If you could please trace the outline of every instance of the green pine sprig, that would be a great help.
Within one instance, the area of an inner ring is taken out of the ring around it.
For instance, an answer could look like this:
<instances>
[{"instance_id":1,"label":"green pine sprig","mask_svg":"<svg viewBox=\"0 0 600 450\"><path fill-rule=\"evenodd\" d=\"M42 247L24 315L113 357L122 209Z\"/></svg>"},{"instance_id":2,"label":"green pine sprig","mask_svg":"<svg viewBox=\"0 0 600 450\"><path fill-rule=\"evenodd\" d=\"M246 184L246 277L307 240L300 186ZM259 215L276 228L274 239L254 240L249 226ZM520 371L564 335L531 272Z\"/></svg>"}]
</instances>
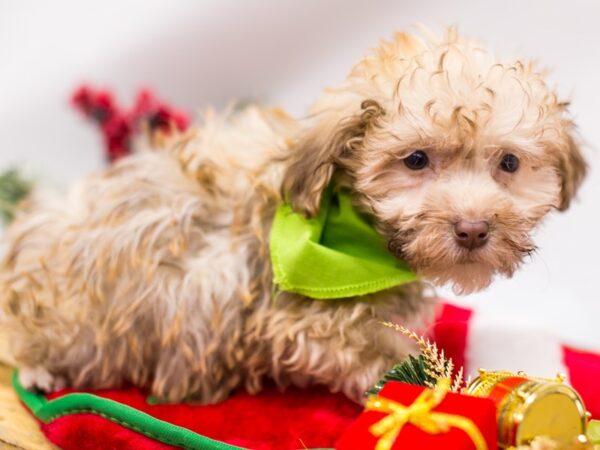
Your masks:
<instances>
[{"instance_id":1,"label":"green pine sprig","mask_svg":"<svg viewBox=\"0 0 600 450\"><path fill-rule=\"evenodd\" d=\"M0 220L6 224L13 220L19 203L29 195L33 187L33 183L24 177L17 169L12 168L0 173Z\"/></svg>"},{"instance_id":2,"label":"green pine sprig","mask_svg":"<svg viewBox=\"0 0 600 450\"><path fill-rule=\"evenodd\" d=\"M407 359L395 365L371 388L365 393L368 395L374 395L378 394L385 384L389 381L399 381L410 384L427 386L435 384L435 380L432 376L428 374L428 364L425 360L422 354L416 357L410 354Z\"/></svg>"},{"instance_id":3,"label":"green pine sprig","mask_svg":"<svg viewBox=\"0 0 600 450\"><path fill-rule=\"evenodd\" d=\"M454 371L455 366L451 358L446 358L443 351L438 350L437 345L422 337L402 326L388 322L383 322L382 324L397 331L417 343L421 353L416 357L410 354L408 358L393 366L383 377L379 382L364 394L369 395L377 394L388 381L397 381L434 388L439 379L446 378L452 381L451 392L462 392L469 382L469 379L465 380L462 366L455 374Z\"/></svg>"}]
</instances>

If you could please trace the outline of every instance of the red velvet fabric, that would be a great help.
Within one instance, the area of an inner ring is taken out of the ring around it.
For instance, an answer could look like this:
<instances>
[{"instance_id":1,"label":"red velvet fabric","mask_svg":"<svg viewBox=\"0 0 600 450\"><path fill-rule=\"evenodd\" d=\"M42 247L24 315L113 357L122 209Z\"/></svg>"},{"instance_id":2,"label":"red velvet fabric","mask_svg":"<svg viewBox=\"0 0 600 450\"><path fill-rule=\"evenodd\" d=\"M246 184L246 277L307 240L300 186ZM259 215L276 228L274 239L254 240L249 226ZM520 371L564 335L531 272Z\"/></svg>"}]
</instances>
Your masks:
<instances>
[{"instance_id":1,"label":"red velvet fabric","mask_svg":"<svg viewBox=\"0 0 600 450\"><path fill-rule=\"evenodd\" d=\"M189 429L208 437L242 447L260 450L275 449L288 449L333 447L337 439L361 411L361 407L339 394L332 394L320 386L309 389L289 389L284 393L270 388L256 396L240 392L218 405L200 406L182 404L172 405L151 405L147 403L145 395L136 389L94 391L94 394L124 403L158 418ZM106 419L88 414L78 414L61 418L41 427L50 440L64 450L101 448L147 450L171 448L114 424ZM72 391L65 390L49 396L50 400Z\"/></svg>"},{"instance_id":2,"label":"red velvet fabric","mask_svg":"<svg viewBox=\"0 0 600 450\"><path fill-rule=\"evenodd\" d=\"M58 418L48 424L42 424L41 428L43 432L50 441L63 450L96 450L100 449L109 450L139 449L144 450L161 450L174 449L175 447L154 440L94 414L77 414Z\"/></svg>"},{"instance_id":3,"label":"red velvet fabric","mask_svg":"<svg viewBox=\"0 0 600 450\"><path fill-rule=\"evenodd\" d=\"M469 418L482 434L489 450L497 449L497 437L496 408L493 402L486 398L481 398L458 394L448 393L441 403L433 411L452 414ZM458 428L452 427L447 432L436 434L428 433L413 425L407 423L402 428L391 450L412 449L437 449L472 450L476 448L471 438L463 431ZM340 450L373 449L379 440L369 431L369 427L388 415L384 412L367 410L352 424L338 442L336 448ZM423 387L397 382L388 382L380 392L381 396L394 400L405 406L411 405L424 389Z\"/></svg>"},{"instance_id":4,"label":"red velvet fabric","mask_svg":"<svg viewBox=\"0 0 600 450\"><path fill-rule=\"evenodd\" d=\"M439 347L443 349L446 356L452 358L456 367L463 367L465 372L468 373L467 362L465 356L468 339L469 321L472 315L472 310L456 306L448 303L444 303L436 319L431 331L432 339Z\"/></svg>"},{"instance_id":5,"label":"red velvet fabric","mask_svg":"<svg viewBox=\"0 0 600 450\"><path fill-rule=\"evenodd\" d=\"M564 363L569 372L569 379L570 383L581 396L588 411L592 414L592 418L600 420L600 355L575 349L571 347L563 346Z\"/></svg>"}]
</instances>

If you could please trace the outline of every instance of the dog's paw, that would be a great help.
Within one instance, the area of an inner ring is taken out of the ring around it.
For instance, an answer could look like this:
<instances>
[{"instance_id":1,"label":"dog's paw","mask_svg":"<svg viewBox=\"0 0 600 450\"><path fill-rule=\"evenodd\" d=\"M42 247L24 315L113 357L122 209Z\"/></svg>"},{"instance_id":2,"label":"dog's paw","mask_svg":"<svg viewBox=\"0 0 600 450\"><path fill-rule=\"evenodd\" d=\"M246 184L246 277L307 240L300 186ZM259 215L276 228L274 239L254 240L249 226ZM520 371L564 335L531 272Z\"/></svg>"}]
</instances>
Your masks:
<instances>
[{"instance_id":1,"label":"dog's paw","mask_svg":"<svg viewBox=\"0 0 600 450\"><path fill-rule=\"evenodd\" d=\"M64 377L52 375L45 368L37 366L39 367L29 368L27 367L19 369L19 380L22 386L29 390L33 390L48 393L60 390L66 388L66 381Z\"/></svg>"}]
</instances>

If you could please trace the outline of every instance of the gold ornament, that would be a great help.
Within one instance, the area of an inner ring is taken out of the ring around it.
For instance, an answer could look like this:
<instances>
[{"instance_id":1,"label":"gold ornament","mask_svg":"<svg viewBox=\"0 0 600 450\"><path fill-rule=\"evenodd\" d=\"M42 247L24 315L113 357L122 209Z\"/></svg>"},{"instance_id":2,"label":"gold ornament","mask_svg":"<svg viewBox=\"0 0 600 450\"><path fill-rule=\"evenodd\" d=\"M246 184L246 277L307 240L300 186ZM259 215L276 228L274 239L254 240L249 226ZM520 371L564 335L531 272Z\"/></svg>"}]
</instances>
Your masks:
<instances>
[{"instance_id":1,"label":"gold ornament","mask_svg":"<svg viewBox=\"0 0 600 450\"><path fill-rule=\"evenodd\" d=\"M497 405L498 437L499 448L505 449L515 446L527 445L540 435L560 442L571 442L575 439L584 440L588 417L582 399L575 390L563 383L564 376L559 375L554 379L532 377L520 372L488 372L480 369L478 377L469 383L464 393L492 399Z\"/></svg>"}]
</instances>

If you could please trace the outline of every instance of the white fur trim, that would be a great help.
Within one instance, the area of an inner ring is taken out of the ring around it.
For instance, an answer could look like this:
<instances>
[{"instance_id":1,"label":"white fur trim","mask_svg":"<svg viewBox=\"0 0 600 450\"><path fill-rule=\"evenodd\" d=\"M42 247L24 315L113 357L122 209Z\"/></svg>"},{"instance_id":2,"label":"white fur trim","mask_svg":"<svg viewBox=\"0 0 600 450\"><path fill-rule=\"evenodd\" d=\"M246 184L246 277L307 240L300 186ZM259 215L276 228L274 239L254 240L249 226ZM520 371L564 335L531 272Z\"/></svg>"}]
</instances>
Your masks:
<instances>
[{"instance_id":1,"label":"white fur trim","mask_svg":"<svg viewBox=\"0 0 600 450\"><path fill-rule=\"evenodd\" d=\"M478 368L493 370L523 371L531 375L547 377L553 377L559 372L566 374L567 370L563 363L563 354L559 335L552 327L529 318L499 316L496 311L474 311L471 319L465 356L470 373L474 375Z\"/></svg>"}]
</instances>

